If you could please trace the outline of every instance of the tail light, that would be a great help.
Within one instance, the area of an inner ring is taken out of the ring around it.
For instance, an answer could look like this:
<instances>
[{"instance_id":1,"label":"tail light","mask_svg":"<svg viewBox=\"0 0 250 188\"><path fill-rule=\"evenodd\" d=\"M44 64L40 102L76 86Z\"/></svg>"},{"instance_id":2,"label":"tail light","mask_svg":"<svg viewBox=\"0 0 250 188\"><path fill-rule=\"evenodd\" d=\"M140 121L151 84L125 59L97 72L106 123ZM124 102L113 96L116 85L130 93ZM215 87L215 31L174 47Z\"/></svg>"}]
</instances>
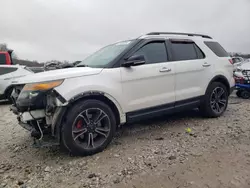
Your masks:
<instances>
[{"instance_id":1,"label":"tail light","mask_svg":"<svg viewBox=\"0 0 250 188\"><path fill-rule=\"evenodd\" d=\"M233 60L231 59L229 59L229 61L233 66Z\"/></svg>"},{"instance_id":2,"label":"tail light","mask_svg":"<svg viewBox=\"0 0 250 188\"><path fill-rule=\"evenodd\" d=\"M241 77L234 76L235 82L239 84L244 84L244 79L245 78Z\"/></svg>"}]
</instances>

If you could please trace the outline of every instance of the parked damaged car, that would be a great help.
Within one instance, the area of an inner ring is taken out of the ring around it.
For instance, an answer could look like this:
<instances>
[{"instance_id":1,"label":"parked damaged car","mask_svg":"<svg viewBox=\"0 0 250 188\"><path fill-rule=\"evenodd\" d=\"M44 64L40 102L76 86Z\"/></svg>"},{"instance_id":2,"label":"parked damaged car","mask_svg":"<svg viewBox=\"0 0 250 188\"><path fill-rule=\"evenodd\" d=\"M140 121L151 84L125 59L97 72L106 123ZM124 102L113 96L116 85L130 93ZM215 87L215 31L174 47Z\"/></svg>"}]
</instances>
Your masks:
<instances>
[{"instance_id":1,"label":"parked damaged car","mask_svg":"<svg viewBox=\"0 0 250 188\"><path fill-rule=\"evenodd\" d=\"M54 144L59 144L70 152L77 155L91 155L103 151L112 140L118 126L165 114L173 113L195 108L199 109L202 115L212 118L221 116L227 110L228 98L234 88L233 68L232 59L222 46L210 36L199 34L164 32L152 32L132 40L118 42L102 48L79 63L74 67L43 72L21 78L15 81L15 88L12 94L13 104L11 109L17 116L19 124L30 131L32 136L39 142L50 136Z\"/></svg>"}]
</instances>

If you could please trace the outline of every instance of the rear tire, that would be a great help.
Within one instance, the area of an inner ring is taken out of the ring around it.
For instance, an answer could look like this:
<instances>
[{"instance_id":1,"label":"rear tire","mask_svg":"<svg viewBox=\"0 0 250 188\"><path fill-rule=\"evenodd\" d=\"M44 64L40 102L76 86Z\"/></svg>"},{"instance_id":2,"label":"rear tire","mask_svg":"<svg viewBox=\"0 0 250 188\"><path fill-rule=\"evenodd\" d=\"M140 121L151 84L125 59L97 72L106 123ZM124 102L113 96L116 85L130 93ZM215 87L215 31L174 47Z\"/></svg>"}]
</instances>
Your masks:
<instances>
[{"instance_id":1,"label":"rear tire","mask_svg":"<svg viewBox=\"0 0 250 188\"><path fill-rule=\"evenodd\" d=\"M111 109L108 105L98 100L87 100L78 102L71 108L67 114L66 120L62 127L61 132L61 143L63 146L63 148L67 148L70 153L74 155L79 155L83 156L92 155L99 152L103 151L108 145L111 141L115 133L116 127L116 123L114 114Z\"/></svg>"},{"instance_id":2,"label":"rear tire","mask_svg":"<svg viewBox=\"0 0 250 188\"><path fill-rule=\"evenodd\" d=\"M214 82L208 86L204 99L200 107L200 110L204 117L215 118L220 116L224 113L227 108L228 102L228 91L225 85L219 82Z\"/></svg>"},{"instance_id":3,"label":"rear tire","mask_svg":"<svg viewBox=\"0 0 250 188\"><path fill-rule=\"evenodd\" d=\"M250 97L250 92L245 90L244 89L241 93L241 98L245 99L249 99Z\"/></svg>"}]
</instances>

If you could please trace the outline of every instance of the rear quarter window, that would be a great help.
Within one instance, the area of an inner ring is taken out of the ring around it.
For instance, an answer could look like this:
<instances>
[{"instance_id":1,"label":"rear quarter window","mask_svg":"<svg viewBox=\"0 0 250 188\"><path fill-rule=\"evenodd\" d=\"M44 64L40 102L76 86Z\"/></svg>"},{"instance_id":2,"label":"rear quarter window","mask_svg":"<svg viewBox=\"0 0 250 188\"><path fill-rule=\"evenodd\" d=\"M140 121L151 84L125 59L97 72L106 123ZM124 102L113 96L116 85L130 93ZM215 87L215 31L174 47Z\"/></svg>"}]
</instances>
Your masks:
<instances>
[{"instance_id":1,"label":"rear quarter window","mask_svg":"<svg viewBox=\"0 0 250 188\"><path fill-rule=\"evenodd\" d=\"M5 65L6 63L6 55L4 54L0 54L0 65Z\"/></svg>"},{"instance_id":2,"label":"rear quarter window","mask_svg":"<svg viewBox=\"0 0 250 188\"><path fill-rule=\"evenodd\" d=\"M229 55L227 51L217 42L207 41L204 42L207 47L211 49L214 53L215 54L219 57L228 57Z\"/></svg>"}]
</instances>

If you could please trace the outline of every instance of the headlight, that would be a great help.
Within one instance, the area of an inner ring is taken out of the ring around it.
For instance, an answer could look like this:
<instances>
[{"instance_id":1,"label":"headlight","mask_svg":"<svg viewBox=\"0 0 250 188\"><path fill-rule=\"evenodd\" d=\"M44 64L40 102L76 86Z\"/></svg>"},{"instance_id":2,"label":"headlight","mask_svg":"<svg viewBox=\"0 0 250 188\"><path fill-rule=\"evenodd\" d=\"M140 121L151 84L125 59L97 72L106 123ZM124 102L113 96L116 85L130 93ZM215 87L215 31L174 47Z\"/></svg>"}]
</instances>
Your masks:
<instances>
[{"instance_id":1,"label":"headlight","mask_svg":"<svg viewBox=\"0 0 250 188\"><path fill-rule=\"evenodd\" d=\"M46 93L50 90L62 84L63 82L63 80L55 80L57 81L42 82L38 83L26 84L23 88L17 99L16 104L16 105L20 112L24 112L28 110L45 109L45 108L47 104Z\"/></svg>"},{"instance_id":2,"label":"headlight","mask_svg":"<svg viewBox=\"0 0 250 188\"><path fill-rule=\"evenodd\" d=\"M63 82L63 80L58 80L54 81L44 82L38 83L26 84L23 89L23 91L43 91L51 89L56 87L62 84Z\"/></svg>"}]
</instances>

